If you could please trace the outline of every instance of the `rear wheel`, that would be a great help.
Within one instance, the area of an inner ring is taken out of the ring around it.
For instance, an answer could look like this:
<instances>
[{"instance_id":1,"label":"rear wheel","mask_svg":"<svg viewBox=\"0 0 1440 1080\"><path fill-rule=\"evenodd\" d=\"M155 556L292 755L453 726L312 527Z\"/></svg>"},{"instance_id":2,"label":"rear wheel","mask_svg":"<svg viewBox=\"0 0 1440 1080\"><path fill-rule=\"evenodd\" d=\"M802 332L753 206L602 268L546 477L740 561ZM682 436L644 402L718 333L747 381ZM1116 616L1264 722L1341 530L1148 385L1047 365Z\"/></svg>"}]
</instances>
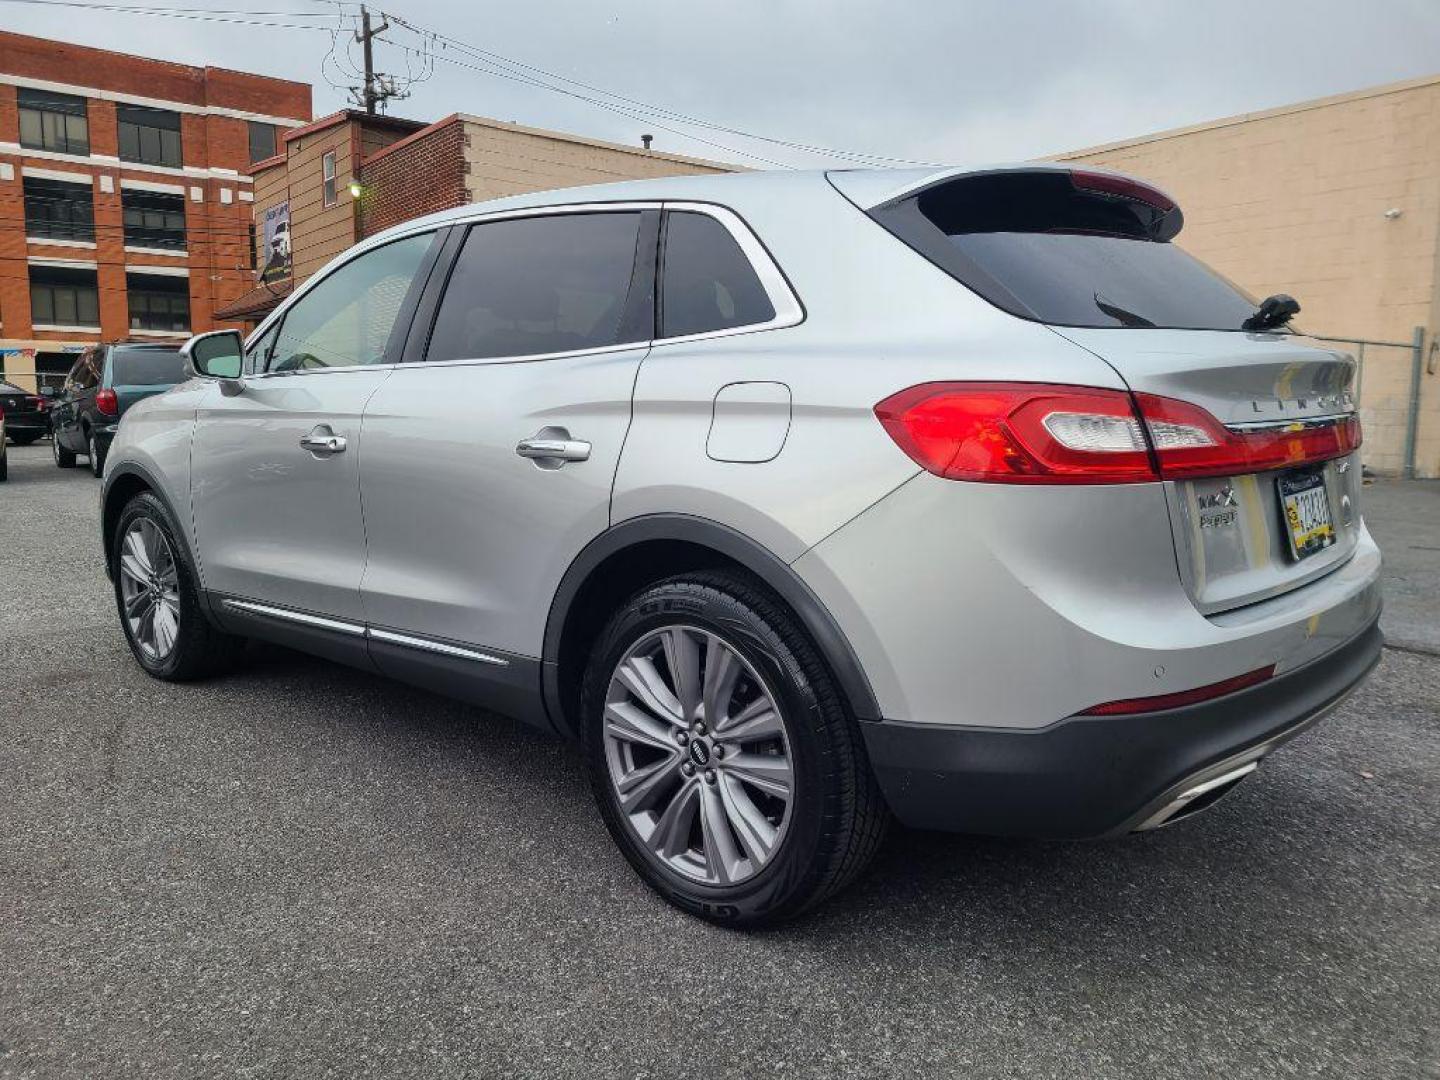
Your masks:
<instances>
[{"instance_id":1,"label":"rear wheel","mask_svg":"<svg viewBox=\"0 0 1440 1080\"><path fill-rule=\"evenodd\" d=\"M99 479L103 474L105 455L93 430L88 435L87 441L88 457L92 474Z\"/></svg>"},{"instance_id":2,"label":"rear wheel","mask_svg":"<svg viewBox=\"0 0 1440 1080\"><path fill-rule=\"evenodd\" d=\"M0 439L0 482L8 480L8 453L4 445L3 439Z\"/></svg>"},{"instance_id":3,"label":"rear wheel","mask_svg":"<svg viewBox=\"0 0 1440 1080\"><path fill-rule=\"evenodd\" d=\"M627 858L649 885L675 905L709 920L734 925L762 925L795 916L844 887L862 871L882 840L888 818L855 727L829 673L786 609L747 576L707 572L662 582L634 597L614 616L594 650L583 690L582 707L592 783L606 825Z\"/></svg>"},{"instance_id":4,"label":"rear wheel","mask_svg":"<svg viewBox=\"0 0 1440 1080\"><path fill-rule=\"evenodd\" d=\"M136 495L121 512L112 541L112 575L119 618L134 657L151 676L168 681L185 681L209 675L221 668L237 646L237 640L213 628L202 611L195 580L183 556L175 528L163 504L149 492Z\"/></svg>"},{"instance_id":5,"label":"rear wheel","mask_svg":"<svg viewBox=\"0 0 1440 1080\"><path fill-rule=\"evenodd\" d=\"M76 463L76 454L62 446L58 432L52 436L52 453L55 463L59 468L66 469L73 468Z\"/></svg>"}]
</instances>

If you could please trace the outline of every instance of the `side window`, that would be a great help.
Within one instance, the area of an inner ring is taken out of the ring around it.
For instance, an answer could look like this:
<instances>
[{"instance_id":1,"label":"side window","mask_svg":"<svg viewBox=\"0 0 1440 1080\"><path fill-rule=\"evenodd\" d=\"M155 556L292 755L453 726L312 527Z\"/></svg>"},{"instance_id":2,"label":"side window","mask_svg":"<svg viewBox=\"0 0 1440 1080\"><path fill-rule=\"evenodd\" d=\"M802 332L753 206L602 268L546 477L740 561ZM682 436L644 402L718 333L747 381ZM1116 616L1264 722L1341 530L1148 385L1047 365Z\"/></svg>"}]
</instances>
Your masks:
<instances>
[{"instance_id":1,"label":"side window","mask_svg":"<svg viewBox=\"0 0 1440 1080\"><path fill-rule=\"evenodd\" d=\"M435 239L433 232L398 240L361 255L341 267L311 289L285 313L266 370L289 371L386 363L388 356L398 356L398 340L392 350L389 343L410 293L424 286L418 274Z\"/></svg>"},{"instance_id":2,"label":"side window","mask_svg":"<svg viewBox=\"0 0 1440 1080\"><path fill-rule=\"evenodd\" d=\"M695 212L673 211L666 214L665 235L661 279L661 337L675 337L767 322L775 317L775 309L748 259L726 226L711 216Z\"/></svg>"},{"instance_id":3,"label":"side window","mask_svg":"<svg viewBox=\"0 0 1440 1080\"><path fill-rule=\"evenodd\" d=\"M74 389L82 392L96 387L100 381L99 371L103 355L99 350L91 350L84 353L72 370L70 377Z\"/></svg>"},{"instance_id":4,"label":"side window","mask_svg":"<svg viewBox=\"0 0 1440 1080\"><path fill-rule=\"evenodd\" d=\"M437 314L426 359L436 361L560 353L619 344L631 284L641 221L640 212L618 211L507 219L473 226L458 256Z\"/></svg>"}]
</instances>

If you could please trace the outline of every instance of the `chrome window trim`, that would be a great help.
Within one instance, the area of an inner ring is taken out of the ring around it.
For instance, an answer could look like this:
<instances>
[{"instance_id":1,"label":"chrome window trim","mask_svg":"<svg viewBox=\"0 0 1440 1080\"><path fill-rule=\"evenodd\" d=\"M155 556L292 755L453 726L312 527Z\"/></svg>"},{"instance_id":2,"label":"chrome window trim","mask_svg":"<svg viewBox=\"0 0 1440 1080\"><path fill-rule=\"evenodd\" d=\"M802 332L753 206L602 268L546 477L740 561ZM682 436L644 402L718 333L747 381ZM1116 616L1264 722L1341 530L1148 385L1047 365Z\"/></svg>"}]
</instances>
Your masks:
<instances>
[{"instance_id":1,"label":"chrome window trim","mask_svg":"<svg viewBox=\"0 0 1440 1080\"><path fill-rule=\"evenodd\" d=\"M366 631L363 625L250 601L227 598L223 602L226 607L246 613L254 614L360 637L365 636Z\"/></svg>"},{"instance_id":2,"label":"chrome window trim","mask_svg":"<svg viewBox=\"0 0 1440 1080\"><path fill-rule=\"evenodd\" d=\"M501 667L509 666L509 661L483 652L431 639L402 634L372 627L367 630L367 637L378 641Z\"/></svg>"},{"instance_id":3,"label":"chrome window trim","mask_svg":"<svg viewBox=\"0 0 1440 1080\"><path fill-rule=\"evenodd\" d=\"M672 210L703 213L720 222L734 238L757 275L776 313L771 320L684 336L644 339L573 351L455 359L422 363L441 367L530 362L605 354L787 328L805 321L805 310L790 283L761 241L739 215L727 207L715 203L654 199L558 204L467 214L438 223L430 222L361 242L313 275L260 323L244 343L246 352L268 332L272 324L317 285L355 259L379 247L425 233L436 233L445 228L466 228L499 220L601 212L638 212L648 210ZM400 363L380 365L355 365L286 372L247 373L244 379L321 374L335 371L382 370L414 366Z\"/></svg>"}]
</instances>

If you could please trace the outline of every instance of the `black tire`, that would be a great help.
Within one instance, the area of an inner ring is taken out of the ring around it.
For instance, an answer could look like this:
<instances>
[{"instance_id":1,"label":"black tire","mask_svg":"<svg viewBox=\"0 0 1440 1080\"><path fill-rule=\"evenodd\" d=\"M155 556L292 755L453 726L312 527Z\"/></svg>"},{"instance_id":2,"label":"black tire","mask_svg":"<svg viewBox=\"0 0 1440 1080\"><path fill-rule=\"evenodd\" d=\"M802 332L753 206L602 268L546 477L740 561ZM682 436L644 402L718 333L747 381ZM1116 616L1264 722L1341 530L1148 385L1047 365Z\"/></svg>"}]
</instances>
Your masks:
<instances>
[{"instance_id":1,"label":"black tire","mask_svg":"<svg viewBox=\"0 0 1440 1080\"><path fill-rule=\"evenodd\" d=\"M106 452L101 449L96 434L92 431L88 434L87 441L88 456L92 475L97 478L101 478L103 474Z\"/></svg>"},{"instance_id":2,"label":"black tire","mask_svg":"<svg viewBox=\"0 0 1440 1080\"><path fill-rule=\"evenodd\" d=\"M2 442L0 442L0 482L8 481L8 455Z\"/></svg>"},{"instance_id":3,"label":"black tire","mask_svg":"<svg viewBox=\"0 0 1440 1080\"><path fill-rule=\"evenodd\" d=\"M39 439L39 435L29 435L17 436L11 435L11 441L18 446L27 446L32 444Z\"/></svg>"},{"instance_id":4,"label":"black tire","mask_svg":"<svg viewBox=\"0 0 1440 1080\"><path fill-rule=\"evenodd\" d=\"M632 866L657 893L681 909L709 921L730 926L756 927L791 919L843 889L861 873L881 845L890 817L871 770L860 733L826 665L789 610L756 580L741 573L716 571L677 576L644 589L617 611L597 641L584 677L581 701L583 733L593 791L608 830ZM774 854L755 875L734 885L705 884L685 877L653 855L622 814L606 761L603 726L604 700L616 665L637 640L666 625L690 625L720 636L743 655L771 688L783 714L795 786L790 820Z\"/></svg>"},{"instance_id":5,"label":"black tire","mask_svg":"<svg viewBox=\"0 0 1440 1080\"><path fill-rule=\"evenodd\" d=\"M148 674L160 680L179 682L203 678L226 669L242 646L242 640L217 630L209 621L201 605L194 572L178 539L178 531L163 503L151 493L143 492L133 497L120 514L112 537L111 572L114 594L121 626L134 658ZM124 613L119 562L122 542L130 527L141 517L148 518L160 531L176 556L180 608L179 627L175 643L168 655L157 662L147 658L135 641Z\"/></svg>"},{"instance_id":6,"label":"black tire","mask_svg":"<svg viewBox=\"0 0 1440 1080\"><path fill-rule=\"evenodd\" d=\"M76 454L63 446L57 432L52 438L52 453L56 466L63 469L75 468L76 463Z\"/></svg>"}]
</instances>

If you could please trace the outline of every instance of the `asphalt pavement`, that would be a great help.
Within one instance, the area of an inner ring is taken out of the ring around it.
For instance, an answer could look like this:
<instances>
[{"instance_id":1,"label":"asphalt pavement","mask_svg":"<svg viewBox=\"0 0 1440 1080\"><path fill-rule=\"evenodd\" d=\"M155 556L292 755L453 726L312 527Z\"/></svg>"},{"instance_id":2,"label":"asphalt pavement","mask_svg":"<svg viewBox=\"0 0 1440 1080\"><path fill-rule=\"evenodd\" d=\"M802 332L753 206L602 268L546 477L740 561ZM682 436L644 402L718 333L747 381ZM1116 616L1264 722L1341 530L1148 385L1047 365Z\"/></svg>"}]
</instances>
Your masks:
<instances>
[{"instance_id":1,"label":"asphalt pavement","mask_svg":"<svg viewBox=\"0 0 1440 1080\"><path fill-rule=\"evenodd\" d=\"M613 848L592 807L576 750L505 719L283 650L261 650L234 676L183 687L150 681L128 657L98 557L95 479L53 468L46 445L11 450L11 482L0 486L0 1077L753 1077L1440 1077L1440 657L1390 649L1372 681L1326 723L1294 742L1213 811L1167 830L1114 842L1063 845L897 832L860 883L803 922L752 935L710 927L671 909L646 891Z\"/></svg>"}]
</instances>

